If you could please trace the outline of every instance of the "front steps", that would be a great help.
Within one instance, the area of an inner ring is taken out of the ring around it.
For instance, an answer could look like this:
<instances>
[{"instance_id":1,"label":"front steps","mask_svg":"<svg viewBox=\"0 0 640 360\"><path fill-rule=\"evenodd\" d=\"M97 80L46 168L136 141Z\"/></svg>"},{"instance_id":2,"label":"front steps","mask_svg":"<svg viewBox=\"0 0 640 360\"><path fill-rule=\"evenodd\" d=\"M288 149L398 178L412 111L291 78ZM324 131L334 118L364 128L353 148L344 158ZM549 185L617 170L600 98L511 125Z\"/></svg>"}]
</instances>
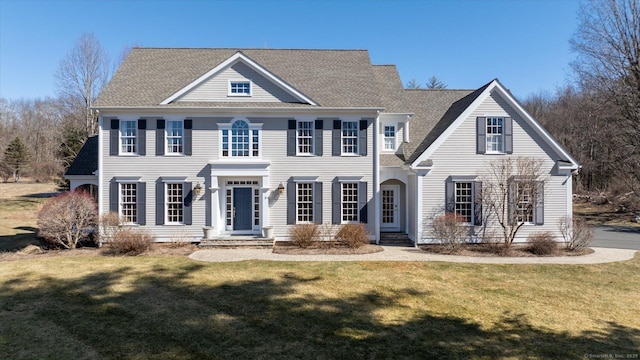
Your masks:
<instances>
[{"instance_id":1,"label":"front steps","mask_svg":"<svg viewBox=\"0 0 640 360\"><path fill-rule=\"evenodd\" d=\"M223 236L220 236L213 239L202 239L198 246L202 248L231 248L240 247L263 248L272 248L274 244L274 239L268 238L264 238L260 236L242 235L227 235Z\"/></svg>"},{"instance_id":2,"label":"front steps","mask_svg":"<svg viewBox=\"0 0 640 360\"><path fill-rule=\"evenodd\" d=\"M414 245L413 241L411 241L406 233L392 232L394 233L380 233L380 240L379 245L389 246L408 247L413 247Z\"/></svg>"}]
</instances>

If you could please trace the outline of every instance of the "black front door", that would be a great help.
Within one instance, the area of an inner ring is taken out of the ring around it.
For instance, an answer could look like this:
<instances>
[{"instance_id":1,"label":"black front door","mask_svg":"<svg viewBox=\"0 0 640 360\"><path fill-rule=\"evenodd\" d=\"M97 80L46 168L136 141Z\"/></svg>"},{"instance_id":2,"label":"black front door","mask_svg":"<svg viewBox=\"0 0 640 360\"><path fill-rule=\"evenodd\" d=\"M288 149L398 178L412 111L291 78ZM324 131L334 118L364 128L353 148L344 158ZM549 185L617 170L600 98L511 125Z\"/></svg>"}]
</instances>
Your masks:
<instances>
[{"instance_id":1,"label":"black front door","mask_svg":"<svg viewBox=\"0 0 640 360\"><path fill-rule=\"evenodd\" d=\"M233 230L252 230L252 188L243 188L235 187L233 190Z\"/></svg>"}]
</instances>

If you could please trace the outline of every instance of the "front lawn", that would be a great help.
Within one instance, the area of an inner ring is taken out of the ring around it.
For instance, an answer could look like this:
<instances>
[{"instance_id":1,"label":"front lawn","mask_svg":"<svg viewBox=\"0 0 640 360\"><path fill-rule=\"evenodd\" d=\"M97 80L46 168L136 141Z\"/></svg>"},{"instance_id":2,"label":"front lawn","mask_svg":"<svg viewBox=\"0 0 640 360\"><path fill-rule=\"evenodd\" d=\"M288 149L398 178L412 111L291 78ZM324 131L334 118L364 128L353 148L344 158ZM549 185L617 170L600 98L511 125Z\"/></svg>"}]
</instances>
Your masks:
<instances>
[{"instance_id":1,"label":"front lawn","mask_svg":"<svg viewBox=\"0 0 640 360\"><path fill-rule=\"evenodd\" d=\"M364 262L292 263L255 261L234 263L202 263L171 256L111 257L85 255L33 258L0 263L0 352L3 358L58 359L106 358L119 359L288 358L292 359L377 358L584 358L585 354L640 354L640 256L623 263L578 266L548 265L492 265L402 262Z\"/></svg>"}]
</instances>

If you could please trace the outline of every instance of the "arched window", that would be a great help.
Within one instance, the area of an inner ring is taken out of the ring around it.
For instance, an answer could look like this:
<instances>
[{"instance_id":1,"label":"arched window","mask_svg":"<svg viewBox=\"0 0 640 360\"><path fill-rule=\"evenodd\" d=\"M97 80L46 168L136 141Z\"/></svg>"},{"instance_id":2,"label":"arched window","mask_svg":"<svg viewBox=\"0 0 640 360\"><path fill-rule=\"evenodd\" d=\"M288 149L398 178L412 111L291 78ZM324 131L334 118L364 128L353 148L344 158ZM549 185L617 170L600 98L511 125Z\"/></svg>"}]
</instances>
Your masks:
<instances>
[{"instance_id":1,"label":"arched window","mask_svg":"<svg viewBox=\"0 0 640 360\"><path fill-rule=\"evenodd\" d=\"M221 127L222 141L222 157L259 157L259 126L251 126L245 119L240 119L233 122L230 127L228 125Z\"/></svg>"}]
</instances>

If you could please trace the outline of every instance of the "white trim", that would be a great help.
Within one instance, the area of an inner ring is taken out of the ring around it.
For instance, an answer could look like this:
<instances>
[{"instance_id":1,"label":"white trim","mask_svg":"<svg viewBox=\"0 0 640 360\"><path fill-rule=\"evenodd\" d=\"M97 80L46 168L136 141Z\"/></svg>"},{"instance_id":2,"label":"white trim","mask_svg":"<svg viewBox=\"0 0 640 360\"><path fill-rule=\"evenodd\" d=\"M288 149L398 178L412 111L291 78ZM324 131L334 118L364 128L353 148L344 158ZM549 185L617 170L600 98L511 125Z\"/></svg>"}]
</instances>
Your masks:
<instances>
[{"instance_id":1,"label":"white trim","mask_svg":"<svg viewBox=\"0 0 640 360\"><path fill-rule=\"evenodd\" d=\"M580 168L578 162L569 154L562 147L515 99L500 83L497 79L491 82L487 87L456 119L427 149L422 152L411 165L412 169L417 167L419 163L428 159L457 129L490 95L493 90L497 91L509 105L513 107L519 115L534 128L534 129L552 148L555 151L566 160L573 164L572 169Z\"/></svg>"},{"instance_id":2,"label":"white trim","mask_svg":"<svg viewBox=\"0 0 640 360\"><path fill-rule=\"evenodd\" d=\"M317 103L277 77L269 71L244 55L242 52L237 52L229 58L203 75L161 102L160 105L165 105L169 104L182 96L211 77L227 67L232 65L239 61L242 61L254 70L262 75L277 85L286 92L302 101L317 107Z\"/></svg>"}]
</instances>

